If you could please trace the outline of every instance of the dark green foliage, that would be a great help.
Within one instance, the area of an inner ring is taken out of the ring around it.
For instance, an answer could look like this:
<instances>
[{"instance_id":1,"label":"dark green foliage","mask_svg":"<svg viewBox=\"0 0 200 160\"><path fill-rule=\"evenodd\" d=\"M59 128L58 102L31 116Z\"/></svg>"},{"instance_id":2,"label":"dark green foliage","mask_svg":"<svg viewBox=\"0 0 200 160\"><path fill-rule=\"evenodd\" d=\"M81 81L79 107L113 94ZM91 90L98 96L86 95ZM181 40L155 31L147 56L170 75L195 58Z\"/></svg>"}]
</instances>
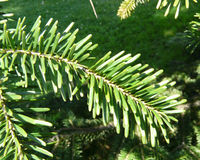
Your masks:
<instances>
[{"instance_id":1,"label":"dark green foliage","mask_svg":"<svg viewBox=\"0 0 200 160\"><path fill-rule=\"evenodd\" d=\"M5 71L1 73L0 79L1 87L1 98L0 96L1 103L0 116L1 120L0 125L1 123L0 133L1 131L1 148L0 152L1 159L12 159L19 158L30 159L31 156L38 157L37 153L52 156L52 154L46 150L43 149L44 146L46 146L46 142L42 140L40 135L41 131L41 126L52 126L52 124L48 122L35 118L37 113L49 111L49 108L35 107L31 105L31 102L39 101L42 99L42 95L40 91L32 88L26 89L22 87L24 84L19 77L16 76ZM36 131L34 128L34 126L40 127ZM5 78L2 73L6 74ZM26 103L27 100L30 103Z\"/></svg>"},{"instance_id":2,"label":"dark green foliage","mask_svg":"<svg viewBox=\"0 0 200 160\"><path fill-rule=\"evenodd\" d=\"M188 42L187 44L187 48L190 52L192 55L192 53L199 54L200 50L200 13L198 13L194 16L198 19L195 21L191 21L190 24L190 28L187 30L185 32Z\"/></svg>"}]
</instances>

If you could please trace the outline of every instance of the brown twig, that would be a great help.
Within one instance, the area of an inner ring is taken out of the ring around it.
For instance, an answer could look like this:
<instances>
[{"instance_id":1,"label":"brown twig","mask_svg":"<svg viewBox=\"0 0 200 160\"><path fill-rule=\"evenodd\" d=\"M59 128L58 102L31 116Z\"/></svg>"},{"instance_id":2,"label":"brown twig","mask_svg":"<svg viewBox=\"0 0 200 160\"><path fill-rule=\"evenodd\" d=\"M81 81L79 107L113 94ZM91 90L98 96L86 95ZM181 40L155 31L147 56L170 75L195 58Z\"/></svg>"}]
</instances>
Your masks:
<instances>
[{"instance_id":1,"label":"brown twig","mask_svg":"<svg viewBox=\"0 0 200 160\"><path fill-rule=\"evenodd\" d=\"M85 128L80 128L76 127L70 128L62 128L56 131L58 134L71 135L77 134L92 133L98 132L106 130L110 130L114 129L114 125L111 123L106 126L91 127Z\"/></svg>"},{"instance_id":2,"label":"brown twig","mask_svg":"<svg viewBox=\"0 0 200 160\"><path fill-rule=\"evenodd\" d=\"M93 10L95 16L98 20L98 15L97 14L93 3L92 0L89 0Z\"/></svg>"},{"instance_id":3,"label":"brown twig","mask_svg":"<svg viewBox=\"0 0 200 160\"><path fill-rule=\"evenodd\" d=\"M140 146L141 155L141 159L144 160L145 160L144 155L143 146L140 142L139 146Z\"/></svg>"}]
</instances>

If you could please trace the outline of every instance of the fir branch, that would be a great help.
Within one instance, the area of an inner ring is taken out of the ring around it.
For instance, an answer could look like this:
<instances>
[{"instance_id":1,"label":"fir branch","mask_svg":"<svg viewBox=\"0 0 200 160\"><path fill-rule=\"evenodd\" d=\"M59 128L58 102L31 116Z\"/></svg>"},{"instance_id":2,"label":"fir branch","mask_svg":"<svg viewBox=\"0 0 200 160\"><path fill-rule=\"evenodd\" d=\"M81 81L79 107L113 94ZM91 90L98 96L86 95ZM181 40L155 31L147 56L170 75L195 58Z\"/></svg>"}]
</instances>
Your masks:
<instances>
[{"instance_id":1,"label":"fir branch","mask_svg":"<svg viewBox=\"0 0 200 160\"><path fill-rule=\"evenodd\" d=\"M191 148L187 146L189 145L186 145L183 141L182 144L177 146L177 147L172 150L172 153L174 153L179 150L184 149L190 154L193 155L191 156L198 160L199 158L199 156L194 152L190 149Z\"/></svg>"},{"instance_id":2,"label":"fir branch","mask_svg":"<svg viewBox=\"0 0 200 160\"><path fill-rule=\"evenodd\" d=\"M107 130L113 130L115 126L113 125L115 124L111 123L105 126L101 125L97 127L90 127L86 128L80 127L64 128L59 128L61 129L54 131L58 133L58 135L66 135L68 136L76 134L83 134L92 133L99 132Z\"/></svg>"},{"instance_id":3,"label":"fir branch","mask_svg":"<svg viewBox=\"0 0 200 160\"><path fill-rule=\"evenodd\" d=\"M7 92L7 87L5 87L6 81L7 80L3 80L3 82L1 82L0 91L0 121L1 129L0 127L1 136L1 140L0 149L1 154L0 158L2 158L6 160L9 159L17 159L21 160L23 159L27 159L33 156L39 157L31 152L35 151L51 157L53 156L51 153L44 149L39 146L46 146L46 143L41 139L36 136L35 136L28 132L24 129L24 123L30 123L34 125L38 125L45 126L51 125L50 123L45 121L34 119L23 114L24 110L24 108L16 107L18 108L7 106L7 101L9 105L12 105L11 101L14 101L16 106L16 101L17 101L22 98L21 95L17 94L14 92ZM48 110L48 108L30 108L31 112L43 112ZM22 92L25 96L31 93L29 92ZM12 88L12 84L8 83L10 87L11 88ZM11 78L10 81L11 83ZM30 98L29 101L31 100ZM19 111L20 113L17 112Z\"/></svg>"},{"instance_id":4,"label":"fir branch","mask_svg":"<svg viewBox=\"0 0 200 160\"><path fill-rule=\"evenodd\" d=\"M121 3L119 8L117 14L121 19L125 19L128 18L138 5L138 4L142 4L148 1L144 0L123 0L123 2Z\"/></svg>"},{"instance_id":5,"label":"fir branch","mask_svg":"<svg viewBox=\"0 0 200 160\"><path fill-rule=\"evenodd\" d=\"M18 150L14 152L17 152L17 157L14 158L17 158L22 159L24 154L22 150L21 145L19 142L19 140L15 132L15 130L16 130L12 121L7 111L6 106L4 100L5 102L5 98L3 96L3 92L0 86L0 111L4 112L2 113L4 117L4 118L6 125L5 123L5 128L3 129L6 134L4 138L3 145L1 143L0 147L4 147L4 148L1 152L3 151L3 156L7 156L9 154L6 152L10 151L8 149L9 143L6 141L13 141L10 143L15 143L15 145L17 149ZM9 140L8 138L11 134L11 139ZM3 124L4 122L0 122L0 124Z\"/></svg>"},{"instance_id":6,"label":"fir branch","mask_svg":"<svg viewBox=\"0 0 200 160\"><path fill-rule=\"evenodd\" d=\"M121 3L119 8L117 14L121 19L125 19L128 18L135 9L139 4L143 4L149 2L149 0L123 0ZM162 0L158 0L156 7L158 9L166 8L164 16L167 16L169 14L170 10L172 7L176 9L175 15L175 19L179 17L178 16L180 11L180 6L185 3L185 8L189 9L189 4L192 3L188 1L190 0L176 0L170 1ZM196 0L193 0L193 2L198 3L200 3Z\"/></svg>"},{"instance_id":7,"label":"fir branch","mask_svg":"<svg viewBox=\"0 0 200 160\"><path fill-rule=\"evenodd\" d=\"M43 57L43 58L57 61L59 64L59 62L63 62L67 64L72 65L75 67L80 69L84 71L88 76L92 75L96 78L95 79L101 80L102 79L105 84L107 84L113 88L117 88L123 95L128 97L129 96L135 101L143 104L147 109L152 110L158 113L158 114L162 114L162 112L160 112L155 108L152 106L151 106L143 100L135 96L130 92L115 83L114 83L104 76L103 76L99 74L93 70L90 69L86 66L81 64L76 61L70 61L69 59L60 57L56 55L55 56L51 56L48 54L43 54L38 52L22 50L16 50L0 49L0 54L20 54L32 56L37 56L41 58Z\"/></svg>"},{"instance_id":8,"label":"fir branch","mask_svg":"<svg viewBox=\"0 0 200 160\"><path fill-rule=\"evenodd\" d=\"M185 150L186 150L194 157L198 160L199 158L199 156L194 152L190 149L191 148L186 145L185 145L183 146Z\"/></svg>"},{"instance_id":9,"label":"fir branch","mask_svg":"<svg viewBox=\"0 0 200 160\"><path fill-rule=\"evenodd\" d=\"M124 136L128 137L130 133L133 134L136 125L139 129L143 144L147 144L148 134L150 134L152 146L156 146L158 134L157 130L159 127L164 136L165 140L169 143L166 128L168 127L173 131L170 121L176 119L169 115L179 113L184 110L178 110L174 107L186 102L186 100L177 101L176 99L181 95L162 96L163 92L176 83L166 80L162 81L158 83L154 80L164 71L160 70L154 73L154 68L147 69L148 65L138 64L134 65L135 61L140 57L140 53L134 56L120 52L111 58L110 51L93 65L88 67L82 62L89 60L91 51L95 49L97 45L92 45L92 42L88 42L92 35L90 35L77 42L75 40L78 29L71 33L70 30L74 24L72 22L62 34L57 33L57 21L51 26L52 19L47 23L44 31L40 33L41 16L39 17L28 34L24 30L23 24L24 20L19 19L16 30L12 33L7 30L7 26L5 23L1 41L2 45L0 51L1 67L9 73L14 66L19 76L25 81L25 87L28 87L30 79L37 82L39 87L45 93L49 93L48 89L57 93L59 92L65 101L68 99L73 100L73 96L84 96L85 93L82 88L84 84L88 85L87 91L88 105L88 110L93 112L93 118L102 113L103 124L108 125L110 113L113 117L114 125L119 134L121 126L121 119L123 119ZM52 83L52 88L46 85Z\"/></svg>"}]
</instances>

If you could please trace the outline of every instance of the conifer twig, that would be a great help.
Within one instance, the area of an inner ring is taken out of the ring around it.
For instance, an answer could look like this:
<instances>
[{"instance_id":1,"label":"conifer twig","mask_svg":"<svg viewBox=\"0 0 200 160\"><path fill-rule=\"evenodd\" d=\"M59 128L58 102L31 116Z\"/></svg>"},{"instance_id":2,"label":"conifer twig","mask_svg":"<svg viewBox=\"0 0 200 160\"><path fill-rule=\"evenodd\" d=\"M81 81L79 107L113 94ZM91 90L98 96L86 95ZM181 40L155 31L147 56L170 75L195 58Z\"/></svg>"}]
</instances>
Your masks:
<instances>
[{"instance_id":1,"label":"conifer twig","mask_svg":"<svg viewBox=\"0 0 200 160\"><path fill-rule=\"evenodd\" d=\"M114 125L112 123L106 126L91 127L85 128L76 127L70 128L62 128L56 131L58 134L72 135L77 134L89 133L93 133L106 130L110 130L114 129Z\"/></svg>"}]
</instances>

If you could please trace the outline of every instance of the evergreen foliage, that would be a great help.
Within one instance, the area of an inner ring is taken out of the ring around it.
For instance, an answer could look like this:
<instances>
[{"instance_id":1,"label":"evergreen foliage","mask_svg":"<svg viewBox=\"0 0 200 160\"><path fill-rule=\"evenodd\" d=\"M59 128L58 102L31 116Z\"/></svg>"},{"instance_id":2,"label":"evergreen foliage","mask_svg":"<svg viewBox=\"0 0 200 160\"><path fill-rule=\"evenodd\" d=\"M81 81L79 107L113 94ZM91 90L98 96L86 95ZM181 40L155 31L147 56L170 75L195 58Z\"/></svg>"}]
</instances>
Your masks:
<instances>
[{"instance_id":1,"label":"evergreen foliage","mask_svg":"<svg viewBox=\"0 0 200 160\"><path fill-rule=\"evenodd\" d=\"M171 121L177 121L172 114L181 113L184 111L176 108L176 106L186 102L186 100L176 100L181 95L174 95L168 96L164 94L167 89L175 84L175 82L165 79L159 83L154 80L164 71L160 70L155 72L153 68L149 68L148 65L136 64L135 62L140 56L140 54L133 56L122 51L113 56L109 52L94 64L88 64L89 60L94 59L89 55L98 45L90 43L91 34L76 43L77 29L70 33L73 23L72 23L61 33L57 31L57 21L53 23L53 18L48 21L43 30L41 28L41 17L39 17L34 24L30 32L26 32L24 23L25 19L19 19L15 30L9 30L5 22L0 39L0 110L0 135L1 159L39 159L53 156L50 152L45 149L46 141L41 139L45 129L41 132L42 128L37 126L53 126L48 122L34 118L34 112L45 112L49 110L48 108L38 108L25 105L24 102L38 101L46 97L42 96L52 92L62 97L64 101L76 99L87 96L88 110L92 113L93 117L102 116L103 125L109 125L112 120L118 134L124 129L124 137L134 137L135 134L139 136L143 144L150 142L153 147L158 146L160 135L163 135L167 143L169 143L168 130L174 131ZM27 123L38 128L36 133L32 133L30 127ZM50 135L55 134L47 131L46 135ZM73 139L72 145L77 139Z\"/></svg>"},{"instance_id":2,"label":"evergreen foliage","mask_svg":"<svg viewBox=\"0 0 200 160\"><path fill-rule=\"evenodd\" d=\"M118 11L117 15L122 19L128 18L135 9L139 4L143 4L149 2L149 0L123 0L118 10ZM160 9L165 8L166 10L164 15L166 16L168 15L171 8L172 7L176 8L175 16L175 20L178 17L181 5L183 4L181 3L185 4L185 7L188 8L189 8L189 0L175 0L171 1L165 0L158 0L156 7L158 9ZM198 1L197 0L193 0L193 2L198 3Z\"/></svg>"},{"instance_id":3,"label":"evergreen foliage","mask_svg":"<svg viewBox=\"0 0 200 160\"><path fill-rule=\"evenodd\" d=\"M197 53L197 55L200 50L200 13L196 13L195 17L197 17L197 20L193 21L190 22L190 27L189 29L185 31L187 39L188 39L187 49L189 50L191 54L193 53Z\"/></svg>"}]
</instances>

